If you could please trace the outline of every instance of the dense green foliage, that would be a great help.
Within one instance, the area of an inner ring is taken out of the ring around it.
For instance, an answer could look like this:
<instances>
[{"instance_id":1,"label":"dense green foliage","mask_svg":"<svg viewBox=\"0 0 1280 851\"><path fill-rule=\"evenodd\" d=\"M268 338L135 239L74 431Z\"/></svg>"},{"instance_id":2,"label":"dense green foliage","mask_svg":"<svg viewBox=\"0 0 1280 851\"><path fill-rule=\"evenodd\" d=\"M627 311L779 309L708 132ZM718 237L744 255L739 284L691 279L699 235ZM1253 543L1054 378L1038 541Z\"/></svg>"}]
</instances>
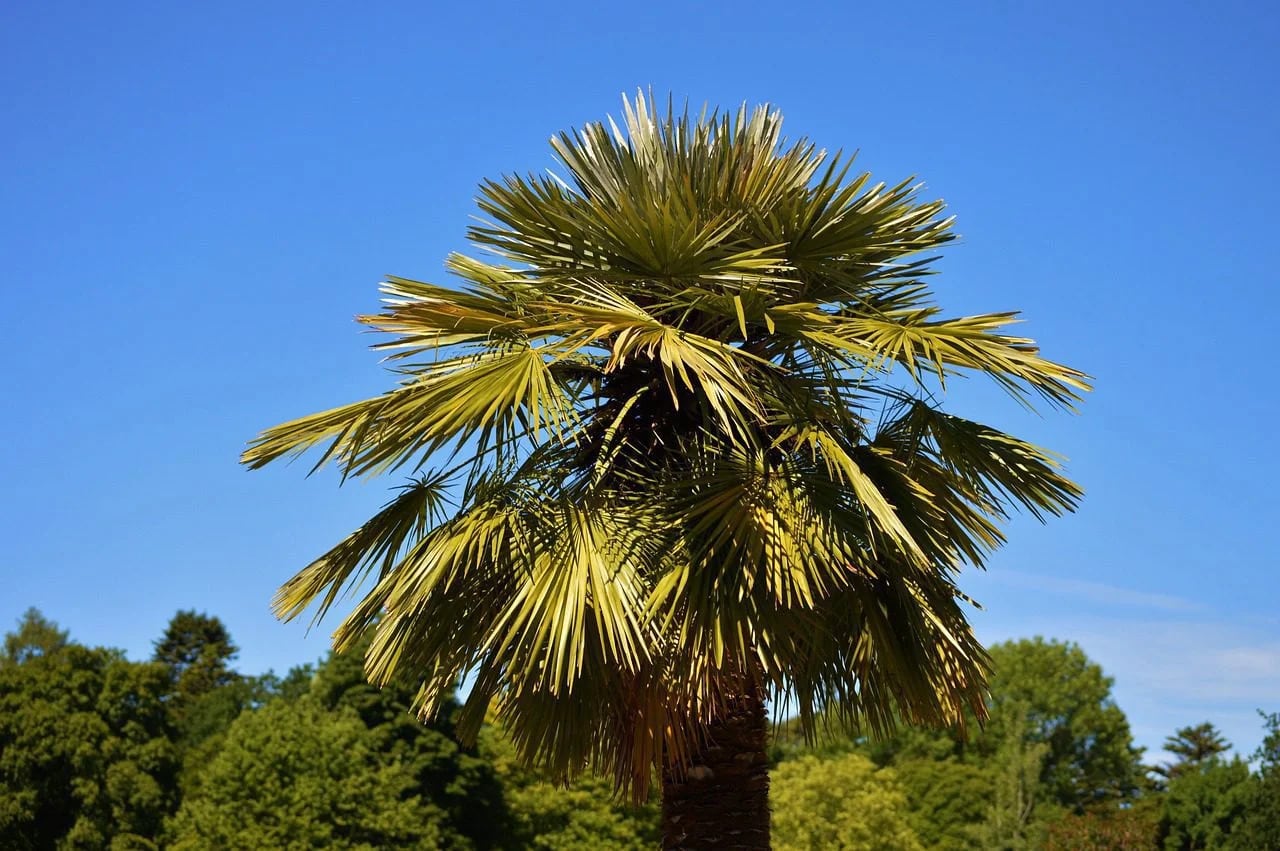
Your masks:
<instances>
[{"instance_id":1,"label":"dense green foliage","mask_svg":"<svg viewBox=\"0 0 1280 851\"><path fill-rule=\"evenodd\" d=\"M982 823L986 817L991 793L990 772L983 766L953 758L937 759L918 758L896 763L894 767L901 787L907 796L907 817L923 845L933 851L967 851L973 847L973 826Z\"/></svg>"},{"instance_id":2,"label":"dense green foliage","mask_svg":"<svg viewBox=\"0 0 1280 851\"><path fill-rule=\"evenodd\" d=\"M331 656L316 672L308 695L327 711L352 712L369 732L369 743L382 762L403 767L408 772L414 792L441 810L441 832L449 847L492 847L509 833L511 818L506 810L502 789L491 760L462 748L448 719L452 712L427 726L409 711L413 693L403 684L395 681L380 689L370 686L363 675L363 644L344 654Z\"/></svg>"},{"instance_id":3,"label":"dense green foliage","mask_svg":"<svg viewBox=\"0 0 1280 851\"><path fill-rule=\"evenodd\" d=\"M1253 755L1259 764L1258 773L1245 792L1245 807L1240 823L1231 826L1232 845L1237 849L1280 848L1280 713L1262 713L1267 734L1259 748Z\"/></svg>"},{"instance_id":4,"label":"dense green foliage","mask_svg":"<svg viewBox=\"0 0 1280 851\"><path fill-rule=\"evenodd\" d=\"M549 851L573 851L577 849L618 849L622 851L638 851L655 848L659 841L658 808L653 804L637 807L614 799L611 782L599 776L584 776L570 786L549 781L521 766L510 740L495 728L489 728L482 737L482 752L493 760L502 781L505 798L511 814L508 832L500 847L542 849Z\"/></svg>"},{"instance_id":5,"label":"dense green foliage","mask_svg":"<svg viewBox=\"0 0 1280 851\"><path fill-rule=\"evenodd\" d=\"M1222 759L1227 745L1209 724L1183 728L1168 739L1177 762L1157 769L1142 765L1140 749L1134 747L1127 720L1111 696L1111 679L1074 644L1037 638L1004 643L991 648L993 663L989 724L966 738L955 731L905 727L881 741L826 739L806 748L791 724L776 731L773 754L780 767L809 753L834 761L851 752L865 754L878 766L893 772L896 787L905 792L907 821L923 846L932 849L1045 849L1083 851L1213 848L1264 849L1280 847L1280 716L1267 716L1269 736L1257 755L1261 770L1252 776L1243 761ZM842 800L842 789L834 784L828 793L834 806ZM1173 778L1165 789L1162 776Z\"/></svg>"},{"instance_id":6,"label":"dense green foliage","mask_svg":"<svg viewBox=\"0 0 1280 851\"><path fill-rule=\"evenodd\" d=\"M1046 826L1046 833L1043 847L1045 851L1157 851L1160 826L1158 813L1152 807L1135 807L1127 809L1092 810L1084 813L1070 813Z\"/></svg>"},{"instance_id":7,"label":"dense green foliage","mask_svg":"<svg viewBox=\"0 0 1280 851\"><path fill-rule=\"evenodd\" d=\"M237 649L231 641L229 633L219 619L193 611L180 611L172 618L163 635L155 644L153 660L167 668L173 681L174 702L182 704L183 711L208 693L239 679L229 666L237 654Z\"/></svg>"},{"instance_id":8,"label":"dense green foliage","mask_svg":"<svg viewBox=\"0 0 1280 851\"><path fill-rule=\"evenodd\" d=\"M1239 824L1248 806L1251 789L1251 777L1247 765L1239 758L1228 761L1213 757L1175 776L1170 782L1165 797L1166 827L1165 848L1175 851L1229 847L1229 840L1235 826Z\"/></svg>"},{"instance_id":9,"label":"dense green foliage","mask_svg":"<svg viewBox=\"0 0 1280 851\"><path fill-rule=\"evenodd\" d=\"M170 837L175 848L263 849L438 847L443 817L439 809L417 795L413 774L403 762L381 759L375 737L352 710L326 710L311 698L296 701L275 701L255 712L244 713L233 723L216 757L203 771L199 786L186 797L171 826Z\"/></svg>"},{"instance_id":10,"label":"dense green foliage","mask_svg":"<svg viewBox=\"0 0 1280 851\"><path fill-rule=\"evenodd\" d=\"M159 833L164 816L176 803L176 776L179 764L168 707L169 679L162 665L128 662L119 652L69 643L65 634L32 610L5 640L5 658L0 665L0 833L8 847L17 849L117 847L144 847Z\"/></svg>"},{"instance_id":11,"label":"dense green foliage","mask_svg":"<svg viewBox=\"0 0 1280 851\"><path fill-rule=\"evenodd\" d=\"M808 755L785 761L774 770L772 781L772 800L774 808L773 835L774 847L783 851L802 851L815 848L846 849L850 851L923 851L923 846L908 822L906 797L897 782L892 769L879 769L863 754L849 753L834 758L822 759Z\"/></svg>"},{"instance_id":12,"label":"dense green foliage","mask_svg":"<svg viewBox=\"0 0 1280 851\"><path fill-rule=\"evenodd\" d=\"M509 736L496 724L485 724L475 748L461 746L449 711L430 725L416 719L407 683L374 688L364 678L359 648L285 675L248 677L233 670L234 646L218 618L181 611L158 642L154 661L132 662L113 649L85 647L33 610L5 638L0 664L0 849L298 848L533 849L654 849L659 829L657 806L634 807L613 797L611 780L589 774L566 786L524 767ZM891 738L872 741L838 734L807 746L794 722L775 727L773 780L774 842L778 849L1043 849L1069 851L1280 848L1280 715L1264 716L1267 735L1251 769L1209 723L1185 727L1168 737L1173 763L1144 769L1103 671L1072 644L1035 639L996 645L990 724L968 735L903 725Z\"/></svg>"},{"instance_id":13,"label":"dense green foliage","mask_svg":"<svg viewBox=\"0 0 1280 851\"><path fill-rule=\"evenodd\" d=\"M1112 680L1075 645L1034 638L1000 645L991 649L993 669L991 734L982 741L999 742L1007 738L1006 726L1017 725L1014 737L1045 745L1039 776L1048 798L1061 807L1079 811L1089 805L1133 799L1144 771L1140 763L1141 752L1133 747L1128 721L1111 697Z\"/></svg>"}]
</instances>

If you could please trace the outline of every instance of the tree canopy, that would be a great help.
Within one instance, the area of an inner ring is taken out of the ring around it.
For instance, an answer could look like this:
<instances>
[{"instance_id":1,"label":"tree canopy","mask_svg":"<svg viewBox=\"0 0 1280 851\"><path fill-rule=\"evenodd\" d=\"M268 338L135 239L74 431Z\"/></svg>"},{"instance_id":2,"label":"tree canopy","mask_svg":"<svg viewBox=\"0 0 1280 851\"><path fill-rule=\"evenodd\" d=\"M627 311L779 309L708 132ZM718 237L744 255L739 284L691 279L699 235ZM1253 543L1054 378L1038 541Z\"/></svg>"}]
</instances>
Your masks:
<instances>
[{"instance_id":1,"label":"tree canopy","mask_svg":"<svg viewBox=\"0 0 1280 851\"><path fill-rule=\"evenodd\" d=\"M857 752L822 760L810 755L786 761L774 771L773 790L775 847L782 851L805 851L816 848L851 851L923 851L924 847L914 832L906 815L906 799L891 769L878 770L870 760Z\"/></svg>"},{"instance_id":2,"label":"tree canopy","mask_svg":"<svg viewBox=\"0 0 1280 851\"><path fill-rule=\"evenodd\" d=\"M1205 722L1200 724L1181 728L1165 740L1163 749L1177 757L1176 762L1155 768L1158 773L1167 777L1174 777L1189 770L1195 770L1208 761L1230 750L1230 743L1226 741L1211 723Z\"/></svg>"},{"instance_id":3,"label":"tree canopy","mask_svg":"<svg viewBox=\"0 0 1280 851\"><path fill-rule=\"evenodd\" d=\"M310 698L296 701L276 701L236 719L217 755L205 770L198 790L183 802L172 827L173 847L180 849L314 849L439 848L443 814L438 807L418 795L412 772L404 763L379 759L376 739L353 710L329 711Z\"/></svg>"},{"instance_id":4,"label":"tree canopy","mask_svg":"<svg viewBox=\"0 0 1280 851\"><path fill-rule=\"evenodd\" d=\"M369 578L364 597L335 633L339 650L372 635L365 667L379 685L403 674L419 680L418 703L428 715L441 711L464 671L474 674L457 728L469 740L494 705L523 757L568 775L594 763L641 796L658 768L687 767L709 726L757 682L809 724L823 712L851 724L884 730L897 719L948 725L985 711L986 656L969 627L955 582L963 564L980 564L1004 541L999 524L1016 508L1043 517L1072 510L1081 493L1051 452L942 409L941 389L959 374L986 376L1021 402L1071 408L1090 386L1084 374L1041 356L1033 340L1009 334L1013 312L947 317L928 284L936 251L954 238L942 201L924 199L914 179L886 186L804 139L788 143L772 107L692 117L641 96L626 104L623 125L592 124L551 140L561 175L509 177L483 182L471 243L497 260L453 254L450 287L393 276L384 285L385 309L360 320L380 333L399 385L382 394L274 426L252 441L241 460L253 468L313 450L346 478L408 471L411 476L385 508L286 583L275 602L280 615L294 618L314 603L322 616L345 586Z\"/></svg>"},{"instance_id":5,"label":"tree canopy","mask_svg":"<svg viewBox=\"0 0 1280 851\"><path fill-rule=\"evenodd\" d=\"M1144 771L1141 762L1142 750L1134 747L1128 721L1111 694L1112 679L1075 644L1036 638L1003 643L990 649L994 673L991 684L991 742L999 741L1010 725L1024 725L1027 739L1046 746L1040 775L1052 800L1062 807L1079 810L1093 803L1131 799L1137 794Z\"/></svg>"},{"instance_id":6,"label":"tree canopy","mask_svg":"<svg viewBox=\"0 0 1280 851\"><path fill-rule=\"evenodd\" d=\"M570 786L523 765L507 732L491 714L474 749L461 744L447 714L429 725L413 717L411 688L400 681L378 690L363 678L360 647L279 676L234 674L179 713L177 684L167 664L129 661L120 651L84 646L34 610L4 639L9 652L0 661L0 847L20 849L116 848L400 847L466 849L646 849L659 842L659 814L656 806L634 807L614 796L611 778L588 773ZM1042 770L1051 748L1034 720L1060 712L1060 694L1038 680L1096 667L1096 663L1039 665L1012 664L1018 656L1039 657L1050 644L1061 662L1080 649L1062 642L1026 641L993 647L1010 670L996 673L998 711L985 730L963 739L950 731L903 726L887 741L844 735L836 726L820 747L807 747L797 723L785 723L774 730L774 837L777 847L920 848L961 851L973 848L1113 849L1280 848L1280 714L1263 716L1266 732L1254 769L1228 752L1205 754L1224 741L1204 724L1177 730L1170 741L1211 743L1181 749L1189 759L1165 783L1144 783L1122 801L1110 796L1073 809L1058 800L1056 775ZM1104 750L1083 775L1093 776L1111 761ZM1098 734L1089 723L1070 728L1087 742ZM198 737L188 727L194 712L201 718Z\"/></svg>"},{"instance_id":7,"label":"tree canopy","mask_svg":"<svg viewBox=\"0 0 1280 851\"><path fill-rule=\"evenodd\" d=\"M177 685L178 692L193 699L235 679L230 666L238 652L224 624L217 618L189 609L177 613L170 621L162 637L156 641L153 660L170 668Z\"/></svg>"},{"instance_id":8,"label":"tree canopy","mask_svg":"<svg viewBox=\"0 0 1280 851\"><path fill-rule=\"evenodd\" d=\"M30 661L38 657L50 655L66 646L68 639L68 633L46 618L36 608L30 608L23 615L16 630L5 635L3 657L0 657L0 664L19 664Z\"/></svg>"},{"instance_id":9,"label":"tree canopy","mask_svg":"<svg viewBox=\"0 0 1280 851\"><path fill-rule=\"evenodd\" d=\"M1229 761L1213 756L1175 774L1169 783L1165 799L1165 848L1171 851L1194 851L1198 849L1220 849L1232 847L1232 831L1249 807L1250 773L1246 764L1238 758Z\"/></svg>"},{"instance_id":10,"label":"tree canopy","mask_svg":"<svg viewBox=\"0 0 1280 851\"><path fill-rule=\"evenodd\" d=\"M1258 761L1258 771L1252 780L1247 795L1246 810L1232 834L1237 848L1280 848L1280 712L1268 714L1260 711L1266 732L1264 739L1253 756Z\"/></svg>"},{"instance_id":11,"label":"tree canopy","mask_svg":"<svg viewBox=\"0 0 1280 851\"><path fill-rule=\"evenodd\" d=\"M7 647L21 647L9 663L0 666L0 833L9 849L67 848L148 847L177 799L178 755L166 703L170 683L162 665L126 661L119 652L73 644L50 623L29 613ZM41 636L39 652L29 652L36 633Z\"/></svg>"}]
</instances>

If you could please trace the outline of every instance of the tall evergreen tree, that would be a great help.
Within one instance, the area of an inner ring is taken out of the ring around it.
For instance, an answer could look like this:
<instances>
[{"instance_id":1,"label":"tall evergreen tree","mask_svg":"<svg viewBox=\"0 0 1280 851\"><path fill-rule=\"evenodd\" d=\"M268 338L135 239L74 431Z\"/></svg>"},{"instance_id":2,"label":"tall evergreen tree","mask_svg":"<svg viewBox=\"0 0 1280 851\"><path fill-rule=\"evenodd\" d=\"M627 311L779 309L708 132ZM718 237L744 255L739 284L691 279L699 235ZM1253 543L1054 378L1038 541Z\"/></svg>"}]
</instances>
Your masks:
<instances>
[{"instance_id":1,"label":"tall evergreen tree","mask_svg":"<svg viewBox=\"0 0 1280 851\"><path fill-rule=\"evenodd\" d=\"M1155 771L1164 777L1171 778L1186 771L1198 769L1202 764L1221 755L1230 750L1231 745L1210 722L1205 722L1198 725L1181 728L1165 740L1163 749L1177 757L1175 762L1156 767Z\"/></svg>"},{"instance_id":2,"label":"tall evergreen tree","mask_svg":"<svg viewBox=\"0 0 1280 851\"><path fill-rule=\"evenodd\" d=\"M49 620L37 609L33 607L27 610L19 621L16 629L4 636L3 655L0 659L0 663L19 664L29 661L37 657L50 655L66 646L68 642L68 632L61 629L53 622Z\"/></svg>"},{"instance_id":3,"label":"tall evergreen tree","mask_svg":"<svg viewBox=\"0 0 1280 851\"><path fill-rule=\"evenodd\" d=\"M219 618L191 610L181 610L173 616L160 639L155 642L153 660L168 667L172 674L178 696L184 700L192 700L218 687L232 682L237 676L229 665L239 653L225 626Z\"/></svg>"}]
</instances>

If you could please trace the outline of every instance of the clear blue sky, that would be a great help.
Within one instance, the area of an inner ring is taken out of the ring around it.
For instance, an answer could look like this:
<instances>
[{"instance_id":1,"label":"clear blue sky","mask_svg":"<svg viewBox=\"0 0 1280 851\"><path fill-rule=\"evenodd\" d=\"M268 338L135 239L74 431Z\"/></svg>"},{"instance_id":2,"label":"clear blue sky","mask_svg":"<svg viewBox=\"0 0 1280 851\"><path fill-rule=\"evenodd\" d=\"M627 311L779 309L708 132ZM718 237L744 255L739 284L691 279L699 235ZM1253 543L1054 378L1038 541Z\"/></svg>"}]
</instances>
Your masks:
<instances>
[{"instance_id":1,"label":"clear blue sky","mask_svg":"<svg viewBox=\"0 0 1280 851\"><path fill-rule=\"evenodd\" d=\"M1075 639L1110 672L1140 742L1154 747L1177 726L1210 719L1246 750L1260 739L1254 707L1280 710L1280 520L1276 333L1280 124L1280 15L1272 3L756 3L538 4L68 3L10 3L0 33L0 252L6 321L0 426L0 625L35 604L86 642L116 645L142 657L175 609L192 606L222 616L240 644L244 670L281 669L323 653L328 631L275 623L267 606L277 584L364 518L385 496L380 484L338 487L333 475L304 479L305 464L249 475L235 464L244 442L267 424L380 391L388 382L350 318L375 306L382 274L440 279L443 255L461 247L480 178L551 165L546 139L555 131L619 112L619 93L647 85L699 103L775 102L793 134L860 151L860 164L889 181L915 173L951 205L964 239L947 253L936 285L951 311L1022 309L1048 354L1095 374L1098 387L1079 416L1028 417L989 391L966 391L961 407L1067 454L1088 495L1078 515L1045 527L1020 519L989 575L970 575L965 588L988 605L974 620L986 640L1037 634Z\"/></svg>"}]
</instances>

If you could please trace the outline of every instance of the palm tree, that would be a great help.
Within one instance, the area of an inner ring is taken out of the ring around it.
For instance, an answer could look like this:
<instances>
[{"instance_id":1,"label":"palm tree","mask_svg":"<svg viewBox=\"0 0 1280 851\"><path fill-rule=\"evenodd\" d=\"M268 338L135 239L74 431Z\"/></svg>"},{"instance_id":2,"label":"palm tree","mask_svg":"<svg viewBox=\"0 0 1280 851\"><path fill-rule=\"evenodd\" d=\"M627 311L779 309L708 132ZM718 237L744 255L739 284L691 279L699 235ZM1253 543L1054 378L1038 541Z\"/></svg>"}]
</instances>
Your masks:
<instances>
[{"instance_id":1,"label":"palm tree","mask_svg":"<svg viewBox=\"0 0 1280 851\"><path fill-rule=\"evenodd\" d=\"M1040 517L1072 510L1080 493L1050 453L984 425L945 413L936 403L949 377L966 372L986 374L1019 400L1070 408L1089 387L1084 374L1040 357L1031 340L1000 334L1012 312L942 319L926 283L933 251L953 238L941 201L922 202L911 180L889 187L849 176L850 160L780 137L781 117L768 107L693 118L640 96L625 104L625 126L594 124L551 140L564 176L512 176L482 184L479 205L489 220L470 229L469 239L498 262L454 254L446 263L461 285L445 287L392 276L384 285L385 309L360 321L391 337L380 345L400 383L382 395L277 425L253 441L241 460L252 468L315 449L346 478L408 470L410 479L378 514L283 585L274 603L279 616L292 619L316 601L319 619L349 583L372 582L333 636L339 651L372 634L365 670L375 684L405 673L421 684L416 706L430 717L465 673L473 683L457 724L462 736L475 736L492 706L526 761L565 776L589 766L612 772L620 788L641 799L661 777L666 848L768 847L765 700L812 732L821 717L880 733L896 722L954 724L984 712L985 654L969 628L954 581L962 564L979 565L1003 541L999 522L1017 505Z\"/></svg>"}]
</instances>

